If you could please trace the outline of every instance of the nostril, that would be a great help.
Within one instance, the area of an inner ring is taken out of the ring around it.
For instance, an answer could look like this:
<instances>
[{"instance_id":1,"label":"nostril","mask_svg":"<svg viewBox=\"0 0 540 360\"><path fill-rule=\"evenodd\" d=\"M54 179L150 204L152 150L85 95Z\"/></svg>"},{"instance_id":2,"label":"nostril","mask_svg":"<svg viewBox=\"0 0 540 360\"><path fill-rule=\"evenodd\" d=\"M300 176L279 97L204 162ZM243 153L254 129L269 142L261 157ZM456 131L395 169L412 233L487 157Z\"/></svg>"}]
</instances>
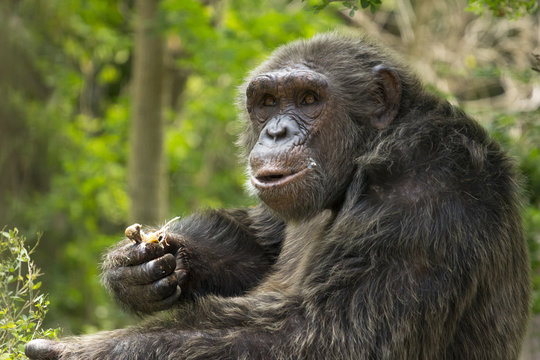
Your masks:
<instances>
[{"instance_id":1,"label":"nostril","mask_svg":"<svg viewBox=\"0 0 540 360\"><path fill-rule=\"evenodd\" d=\"M282 126L274 126L272 127L268 127L266 133L267 131L268 136L272 138L275 141L281 138L283 138L287 135L287 131L286 127Z\"/></svg>"}]
</instances>

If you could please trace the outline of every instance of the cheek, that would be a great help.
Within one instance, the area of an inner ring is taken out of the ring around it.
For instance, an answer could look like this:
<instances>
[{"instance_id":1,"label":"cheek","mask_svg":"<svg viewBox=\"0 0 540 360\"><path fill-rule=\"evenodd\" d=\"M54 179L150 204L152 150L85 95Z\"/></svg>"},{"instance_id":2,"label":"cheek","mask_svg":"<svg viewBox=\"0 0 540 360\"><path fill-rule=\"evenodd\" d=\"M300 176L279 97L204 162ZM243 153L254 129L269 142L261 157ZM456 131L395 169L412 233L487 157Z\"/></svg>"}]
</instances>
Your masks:
<instances>
[{"instance_id":1,"label":"cheek","mask_svg":"<svg viewBox=\"0 0 540 360\"><path fill-rule=\"evenodd\" d=\"M352 136L349 129L341 128L337 122L327 121L323 121L318 123L307 145L310 149L313 155L317 157L321 163L327 164L329 168L338 165L336 162L340 163L346 161L353 156L353 145Z\"/></svg>"},{"instance_id":2,"label":"cheek","mask_svg":"<svg viewBox=\"0 0 540 360\"><path fill-rule=\"evenodd\" d=\"M358 136L357 138L358 129L346 125L348 123L327 121L322 123L317 135L313 137L309 146L312 150L313 157L317 162L329 183L334 184L341 184L347 181L355 170L355 158L359 156Z\"/></svg>"}]
</instances>

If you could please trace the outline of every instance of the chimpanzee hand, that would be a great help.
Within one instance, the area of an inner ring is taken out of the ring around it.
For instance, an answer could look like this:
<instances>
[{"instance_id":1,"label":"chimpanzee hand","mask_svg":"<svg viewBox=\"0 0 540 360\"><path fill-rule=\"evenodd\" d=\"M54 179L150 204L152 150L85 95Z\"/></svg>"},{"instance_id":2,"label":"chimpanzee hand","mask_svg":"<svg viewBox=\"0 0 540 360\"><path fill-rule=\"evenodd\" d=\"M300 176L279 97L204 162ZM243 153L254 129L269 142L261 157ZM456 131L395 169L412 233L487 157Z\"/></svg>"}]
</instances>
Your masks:
<instances>
[{"instance_id":1,"label":"chimpanzee hand","mask_svg":"<svg viewBox=\"0 0 540 360\"><path fill-rule=\"evenodd\" d=\"M62 351L64 346L62 343L50 340L44 339L36 339L31 341L26 345L25 349L25 353L28 358L34 360L54 360L58 359Z\"/></svg>"},{"instance_id":2,"label":"chimpanzee hand","mask_svg":"<svg viewBox=\"0 0 540 360\"><path fill-rule=\"evenodd\" d=\"M128 306L131 310L141 313L149 313L169 308L177 302L181 293L181 288L186 279L187 269L184 250L181 244L181 235L169 233L159 242L144 242L136 243L127 239L108 253L103 264L103 283L119 301Z\"/></svg>"}]
</instances>

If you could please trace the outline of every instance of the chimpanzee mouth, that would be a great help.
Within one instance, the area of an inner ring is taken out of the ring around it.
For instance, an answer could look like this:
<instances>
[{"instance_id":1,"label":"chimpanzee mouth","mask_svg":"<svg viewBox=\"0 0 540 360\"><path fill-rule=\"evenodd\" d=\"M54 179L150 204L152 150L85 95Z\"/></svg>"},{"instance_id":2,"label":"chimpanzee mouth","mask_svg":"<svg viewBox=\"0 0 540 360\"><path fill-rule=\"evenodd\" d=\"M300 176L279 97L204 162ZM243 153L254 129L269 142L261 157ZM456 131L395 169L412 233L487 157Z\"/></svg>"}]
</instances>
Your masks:
<instances>
[{"instance_id":1,"label":"chimpanzee mouth","mask_svg":"<svg viewBox=\"0 0 540 360\"><path fill-rule=\"evenodd\" d=\"M310 169L306 168L299 171L292 169L266 168L258 171L253 175L251 177L251 181L254 186L259 189L265 189L272 188L284 185L300 177L306 173Z\"/></svg>"}]
</instances>

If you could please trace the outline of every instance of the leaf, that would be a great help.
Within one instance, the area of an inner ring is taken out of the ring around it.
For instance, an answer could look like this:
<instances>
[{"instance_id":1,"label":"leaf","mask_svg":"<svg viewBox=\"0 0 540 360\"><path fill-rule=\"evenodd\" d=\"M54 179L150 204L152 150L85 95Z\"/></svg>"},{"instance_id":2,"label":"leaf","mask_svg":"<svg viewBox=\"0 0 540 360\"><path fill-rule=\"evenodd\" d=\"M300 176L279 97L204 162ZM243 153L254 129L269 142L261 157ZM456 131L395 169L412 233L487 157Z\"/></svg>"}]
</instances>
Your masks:
<instances>
[{"instance_id":1,"label":"leaf","mask_svg":"<svg viewBox=\"0 0 540 360\"><path fill-rule=\"evenodd\" d=\"M5 324L1 325L0 324L0 329L12 329L16 327L16 324L12 321L9 322Z\"/></svg>"}]
</instances>

